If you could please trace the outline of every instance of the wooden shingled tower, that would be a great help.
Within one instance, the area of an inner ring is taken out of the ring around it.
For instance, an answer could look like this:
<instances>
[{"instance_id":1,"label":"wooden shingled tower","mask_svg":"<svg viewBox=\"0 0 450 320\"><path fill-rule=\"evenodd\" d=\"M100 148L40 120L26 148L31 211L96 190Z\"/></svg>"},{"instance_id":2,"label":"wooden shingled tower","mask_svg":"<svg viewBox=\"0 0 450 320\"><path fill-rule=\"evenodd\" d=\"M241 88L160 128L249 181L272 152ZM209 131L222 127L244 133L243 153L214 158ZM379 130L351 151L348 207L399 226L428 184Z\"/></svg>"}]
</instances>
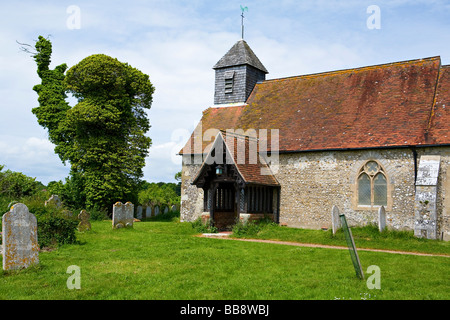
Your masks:
<instances>
[{"instance_id":1,"label":"wooden shingled tower","mask_svg":"<svg viewBox=\"0 0 450 320\"><path fill-rule=\"evenodd\" d=\"M215 85L214 104L216 105L245 103L256 83L265 80L265 77L268 72L264 66L246 42L242 38L219 60L213 68L215 71Z\"/></svg>"}]
</instances>

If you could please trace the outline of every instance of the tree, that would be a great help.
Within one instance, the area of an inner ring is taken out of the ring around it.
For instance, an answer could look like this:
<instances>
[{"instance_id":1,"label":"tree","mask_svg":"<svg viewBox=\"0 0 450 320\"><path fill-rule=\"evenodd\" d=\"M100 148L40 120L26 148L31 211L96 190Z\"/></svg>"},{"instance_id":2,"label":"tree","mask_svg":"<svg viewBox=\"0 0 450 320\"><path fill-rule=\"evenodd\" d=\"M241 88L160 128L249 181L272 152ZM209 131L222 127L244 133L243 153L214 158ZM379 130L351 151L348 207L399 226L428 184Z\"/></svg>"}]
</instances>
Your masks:
<instances>
[{"instance_id":1,"label":"tree","mask_svg":"<svg viewBox=\"0 0 450 320\"><path fill-rule=\"evenodd\" d=\"M37 181L33 178L27 176L20 172L16 172L9 170L2 172L4 166L0 164L0 196L4 195L10 198L19 199L23 197L32 195L38 191L42 187L43 187L41 183Z\"/></svg>"},{"instance_id":2,"label":"tree","mask_svg":"<svg viewBox=\"0 0 450 320\"><path fill-rule=\"evenodd\" d=\"M150 183L146 182L139 193L139 197L138 202L141 204L154 205L158 205L160 206L165 205L169 206L180 203L180 197L176 191L176 184L172 183L161 183L163 182L155 183Z\"/></svg>"},{"instance_id":3,"label":"tree","mask_svg":"<svg viewBox=\"0 0 450 320\"><path fill-rule=\"evenodd\" d=\"M37 117L40 125L48 129L50 141L55 144L55 151L63 162L69 161L71 168L71 175L78 184L82 184L87 208L107 209L116 201L130 201L137 200L137 190L151 143L151 139L145 135L150 126L145 109L150 109L154 88L147 75L125 63L103 54L91 55L69 69L65 76L66 64L58 66L53 70L49 69L50 58L52 51L50 41L40 36L35 46L37 51L34 57L38 66L38 74L43 82L33 88L38 94L39 107L32 110ZM66 101L67 93L71 93L79 102L71 108Z\"/></svg>"}]
</instances>

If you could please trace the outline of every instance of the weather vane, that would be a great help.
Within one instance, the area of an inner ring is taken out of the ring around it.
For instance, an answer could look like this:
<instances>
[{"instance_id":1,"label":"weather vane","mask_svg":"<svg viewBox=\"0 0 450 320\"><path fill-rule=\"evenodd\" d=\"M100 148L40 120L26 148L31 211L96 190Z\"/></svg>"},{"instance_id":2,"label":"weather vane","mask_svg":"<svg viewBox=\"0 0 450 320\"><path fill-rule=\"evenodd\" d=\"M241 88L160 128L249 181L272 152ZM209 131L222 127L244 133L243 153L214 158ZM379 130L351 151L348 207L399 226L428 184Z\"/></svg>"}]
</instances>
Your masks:
<instances>
[{"instance_id":1,"label":"weather vane","mask_svg":"<svg viewBox=\"0 0 450 320\"><path fill-rule=\"evenodd\" d=\"M244 22L243 24L244 16L244 12L247 11L248 13L248 7L243 7L241 4L240 7L242 12L241 15L241 29L242 39L244 39Z\"/></svg>"}]
</instances>

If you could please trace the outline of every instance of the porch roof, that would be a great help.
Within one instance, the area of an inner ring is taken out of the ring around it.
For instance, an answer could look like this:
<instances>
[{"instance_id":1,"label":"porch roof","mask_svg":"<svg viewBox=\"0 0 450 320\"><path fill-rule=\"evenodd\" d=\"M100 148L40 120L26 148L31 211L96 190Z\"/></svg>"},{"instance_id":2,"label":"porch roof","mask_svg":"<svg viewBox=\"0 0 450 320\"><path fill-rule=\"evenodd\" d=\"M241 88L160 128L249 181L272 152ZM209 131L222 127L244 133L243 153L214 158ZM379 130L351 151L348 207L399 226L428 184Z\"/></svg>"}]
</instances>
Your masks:
<instances>
[{"instance_id":1,"label":"porch roof","mask_svg":"<svg viewBox=\"0 0 450 320\"><path fill-rule=\"evenodd\" d=\"M197 184L200 178L205 175L208 168L212 162L212 152L222 143L225 148L226 155L225 160L225 164L232 164L237 170L240 177L245 184L254 184L272 186L278 186L280 185L269 166L264 157L258 153L258 143L257 139L241 135L223 131L219 131L203 162L201 167L193 181L192 184Z\"/></svg>"}]
</instances>

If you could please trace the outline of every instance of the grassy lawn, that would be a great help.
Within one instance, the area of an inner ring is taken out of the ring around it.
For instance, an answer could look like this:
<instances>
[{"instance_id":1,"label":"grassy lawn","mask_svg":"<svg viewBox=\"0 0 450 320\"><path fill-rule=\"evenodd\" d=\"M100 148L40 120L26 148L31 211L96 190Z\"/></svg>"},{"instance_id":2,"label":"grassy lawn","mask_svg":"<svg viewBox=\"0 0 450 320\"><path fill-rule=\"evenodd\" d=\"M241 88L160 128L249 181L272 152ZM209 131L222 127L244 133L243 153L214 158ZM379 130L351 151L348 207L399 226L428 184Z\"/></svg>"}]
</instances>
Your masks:
<instances>
[{"instance_id":1,"label":"grassy lawn","mask_svg":"<svg viewBox=\"0 0 450 320\"><path fill-rule=\"evenodd\" d=\"M65 245L54 251L40 253L40 265L25 270L10 272L0 271L0 299L79 299L83 300L90 299L115 300L119 299L220 300L300 300L315 299L326 300L343 299L347 300L374 299L450 299L449 258L406 255L360 251L359 255L364 271L371 265L377 265L381 271L381 289L368 289L366 283L357 278L347 250L297 247L276 244L258 243L195 237L196 232L189 223L148 221L136 222L133 229L112 230L110 221L92 222L92 231L77 234L80 244ZM65 273L72 264L81 268L81 289L68 290L66 283L71 274ZM307 231L281 227L276 231L267 229L265 237L271 232L301 234L296 236L282 235L292 240L308 239ZM327 232L317 231L316 237L327 236ZM440 249L450 253L447 245ZM355 238L356 246L360 246Z\"/></svg>"},{"instance_id":2,"label":"grassy lawn","mask_svg":"<svg viewBox=\"0 0 450 320\"><path fill-rule=\"evenodd\" d=\"M370 225L363 227L351 227L352 233L357 248L380 249L400 251L450 255L450 241L438 241L414 237L413 231L394 231L386 229L380 233L377 226ZM282 227L272 223L263 223L258 225L250 224L246 227L242 227L243 230L239 229L234 233L234 237L239 238L248 238L265 239L285 241L340 246L347 246L344 234L340 229L334 236L331 229L327 230L328 231Z\"/></svg>"}]
</instances>

